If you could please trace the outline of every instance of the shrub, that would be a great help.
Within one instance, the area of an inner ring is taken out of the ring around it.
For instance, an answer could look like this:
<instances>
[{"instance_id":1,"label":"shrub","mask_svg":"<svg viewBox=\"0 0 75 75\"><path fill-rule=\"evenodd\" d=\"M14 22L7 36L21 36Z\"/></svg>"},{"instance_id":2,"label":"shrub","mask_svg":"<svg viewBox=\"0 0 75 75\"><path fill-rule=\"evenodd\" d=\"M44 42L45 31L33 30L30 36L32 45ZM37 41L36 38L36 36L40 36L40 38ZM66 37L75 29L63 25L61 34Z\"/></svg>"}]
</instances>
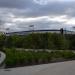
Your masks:
<instances>
[{"instance_id":1,"label":"shrub","mask_svg":"<svg viewBox=\"0 0 75 75\"><path fill-rule=\"evenodd\" d=\"M75 53L71 51L63 51L62 53L62 57L66 59L75 59Z\"/></svg>"},{"instance_id":2,"label":"shrub","mask_svg":"<svg viewBox=\"0 0 75 75\"><path fill-rule=\"evenodd\" d=\"M6 49L5 51L6 55L6 59L5 64L6 62L6 67L12 67L19 66L30 65L37 64L48 63L52 61L55 61L53 62L62 60L67 59L75 59L75 53L71 51L55 51L55 50L50 52L44 51L36 51L38 52L32 51L27 51L21 50L19 51L13 48L11 49Z\"/></svg>"}]
</instances>

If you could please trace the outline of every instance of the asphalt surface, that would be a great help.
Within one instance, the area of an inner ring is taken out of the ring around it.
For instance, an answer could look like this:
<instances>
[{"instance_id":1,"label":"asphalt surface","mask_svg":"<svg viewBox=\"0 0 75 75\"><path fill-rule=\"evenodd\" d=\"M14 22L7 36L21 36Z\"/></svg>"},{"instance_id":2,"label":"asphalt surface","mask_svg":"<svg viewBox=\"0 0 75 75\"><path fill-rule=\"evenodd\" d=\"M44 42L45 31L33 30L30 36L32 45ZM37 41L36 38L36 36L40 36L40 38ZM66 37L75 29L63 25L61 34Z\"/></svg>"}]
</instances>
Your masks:
<instances>
[{"instance_id":1,"label":"asphalt surface","mask_svg":"<svg viewBox=\"0 0 75 75\"><path fill-rule=\"evenodd\" d=\"M75 61L65 61L67 62L62 62L56 63L46 64L34 66L24 67L13 68L5 69L0 69L0 75L75 75Z\"/></svg>"}]
</instances>

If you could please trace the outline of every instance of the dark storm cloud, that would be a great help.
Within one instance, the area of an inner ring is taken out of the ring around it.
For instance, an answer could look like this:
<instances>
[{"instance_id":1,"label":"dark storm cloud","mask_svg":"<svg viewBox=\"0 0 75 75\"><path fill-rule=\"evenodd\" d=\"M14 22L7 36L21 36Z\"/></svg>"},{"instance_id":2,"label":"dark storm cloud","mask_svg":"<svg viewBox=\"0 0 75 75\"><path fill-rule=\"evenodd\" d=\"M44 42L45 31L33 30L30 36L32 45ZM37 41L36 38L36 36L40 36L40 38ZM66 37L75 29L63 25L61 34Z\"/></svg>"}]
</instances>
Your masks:
<instances>
[{"instance_id":1,"label":"dark storm cloud","mask_svg":"<svg viewBox=\"0 0 75 75\"><path fill-rule=\"evenodd\" d=\"M57 2L49 3L46 5L41 5L37 4L32 0L0 0L0 6L1 8L5 8L14 9L14 8L19 9L19 10L18 14L17 11L14 11L15 14L19 16L19 15L23 16L27 16L31 17L29 16L33 17L47 15L60 15L65 13L66 10L67 12L68 8L72 8L74 11L75 7L75 1L69 2ZM74 13L73 13L70 15L74 15ZM27 13L25 12L28 11ZM27 9L28 9L28 10L27 11Z\"/></svg>"},{"instance_id":2,"label":"dark storm cloud","mask_svg":"<svg viewBox=\"0 0 75 75\"><path fill-rule=\"evenodd\" d=\"M0 0L0 7L11 8L23 8L27 7L30 3L30 0Z\"/></svg>"},{"instance_id":3,"label":"dark storm cloud","mask_svg":"<svg viewBox=\"0 0 75 75\"><path fill-rule=\"evenodd\" d=\"M57 3L54 2L54 3L50 3L47 5L44 6L43 5L38 5L30 1L27 1L27 3L26 2L24 7L22 7L22 10L21 9L19 9L20 11L18 13L15 12L16 15L18 15L18 16L37 17L37 16L45 16L45 15L63 15L63 14L66 14L70 16L74 16L75 15L75 2L63 2L61 3L61 2L57 2ZM68 9L72 9L72 11ZM69 10L69 13L68 10ZM26 12L26 11L28 11ZM72 12L72 11L74 11ZM71 11L71 12L70 11Z\"/></svg>"}]
</instances>

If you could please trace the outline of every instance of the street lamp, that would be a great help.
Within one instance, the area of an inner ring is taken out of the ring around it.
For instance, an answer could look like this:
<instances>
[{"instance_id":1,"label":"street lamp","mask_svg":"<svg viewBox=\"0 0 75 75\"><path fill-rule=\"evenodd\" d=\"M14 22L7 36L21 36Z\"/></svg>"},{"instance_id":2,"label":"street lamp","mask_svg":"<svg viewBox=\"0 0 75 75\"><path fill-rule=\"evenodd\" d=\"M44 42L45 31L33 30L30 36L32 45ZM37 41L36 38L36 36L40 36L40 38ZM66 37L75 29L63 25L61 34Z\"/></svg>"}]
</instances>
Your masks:
<instances>
[{"instance_id":1,"label":"street lamp","mask_svg":"<svg viewBox=\"0 0 75 75\"><path fill-rule=\"evenodd\" d=\"M34 25L29 25L29 30L31 34L32 32L32 39L33 45L32 43L33 52L35 47L34 43L35 45L34 40L34 33L33 35L34 31Z\"/></svg>"},{"instance_id":2,"label":"street lamp","mask_svg":"<svg viewBox=\"0 0 75 75\"><path fill-rule=\"evenodd\" d=\"M9 30L9 28L4 29L6 30L6 34L5 41L5 48L7 44L7 36L8 38L7 34Z\"/></svg>"},{"instance_id":3,"label":"street lamp","mask_svg":"<svg viewBox=\"0 0 75 75\"><path fill-rule=\"evenodd\" d=\"M34 30L34 25L29 25L29 26L30 29L29 29L33 34Z\"/></svg>"}]
</instances>

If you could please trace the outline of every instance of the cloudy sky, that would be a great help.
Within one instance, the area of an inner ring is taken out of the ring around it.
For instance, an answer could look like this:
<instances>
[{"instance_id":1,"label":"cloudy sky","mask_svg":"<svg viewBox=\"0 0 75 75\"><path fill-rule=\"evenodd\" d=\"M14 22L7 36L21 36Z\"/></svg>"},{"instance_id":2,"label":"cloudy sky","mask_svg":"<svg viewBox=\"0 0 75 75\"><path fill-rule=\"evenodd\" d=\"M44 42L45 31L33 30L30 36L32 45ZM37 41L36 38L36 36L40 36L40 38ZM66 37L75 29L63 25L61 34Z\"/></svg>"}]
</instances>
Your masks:
<instances>
[{"instance_id":1,"label":"cloudy sky","mask_svg":"<svg viewBox=\"0 0 75 75\"><path fill-rule=\"evenodd\" d=\"M29 30L31 29L30 25L34 25L34 29L59 29L63 27L64 29L73 30L74 30L73 28L75 25L75 0L0 0L0 30L2 31L6 31L4 30L10 29L7 31L14 31Z\"/></svg>"}]
</instances>

